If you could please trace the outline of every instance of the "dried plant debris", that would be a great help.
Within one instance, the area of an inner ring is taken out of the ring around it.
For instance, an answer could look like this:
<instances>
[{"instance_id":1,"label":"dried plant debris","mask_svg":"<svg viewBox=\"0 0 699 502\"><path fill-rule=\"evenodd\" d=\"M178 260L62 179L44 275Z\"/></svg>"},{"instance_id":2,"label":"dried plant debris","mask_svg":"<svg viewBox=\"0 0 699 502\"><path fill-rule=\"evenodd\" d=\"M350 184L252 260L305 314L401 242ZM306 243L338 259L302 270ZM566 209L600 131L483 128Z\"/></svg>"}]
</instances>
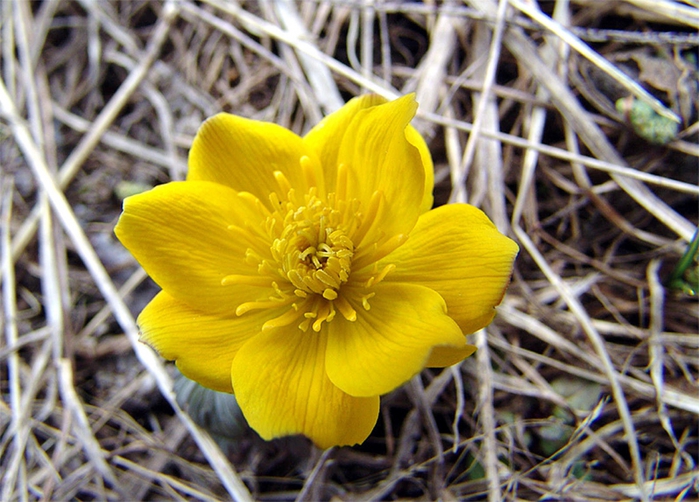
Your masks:
<instances>
[{"instance_id":1,"label":"dried plant debris","mask_svg":"<svg viewBox=\"0 0 699 502\"><path fill-rule=\"evenodd\" d=\"M0 2L0 258L3 336L0 349L0 500L398 500L693 500L699 498L699 360L696 229L699 219L697 58L699 11L695 1L546 2L496 1L437 2L146 0L138 2L54 0L41 2ZM139 342L135 317L159 290L112 234L124 197L185 176L191 139L204 119L220 111L275 122L302 134L349 98L370 91L390 99L413 91L421 105L415 125L426 137L435 162L436 204L466 201L483 209L521 248L510 288L492 325L470 338L479 352L457 367L425 371L383 399L378 424L363 446L318 451L302 436L265 442L241 423L233 399L203 395L200 389L178 380L175 368Z\"/></svg>"}]
</instances>

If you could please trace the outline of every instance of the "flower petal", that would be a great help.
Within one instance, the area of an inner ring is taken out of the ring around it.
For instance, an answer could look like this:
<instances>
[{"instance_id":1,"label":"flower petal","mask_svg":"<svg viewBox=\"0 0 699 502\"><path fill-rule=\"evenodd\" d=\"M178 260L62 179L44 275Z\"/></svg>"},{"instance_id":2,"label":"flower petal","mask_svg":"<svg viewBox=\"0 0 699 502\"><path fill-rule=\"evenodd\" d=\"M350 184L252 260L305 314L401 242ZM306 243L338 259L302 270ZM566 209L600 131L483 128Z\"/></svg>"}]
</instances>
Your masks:
<instances>
[{"instance_id":1,"label":"flower petal","mask_svg":"<svg viewBox=\"0 0 699 502\"><path fill-rule=\"evenodd\" d=\"M351 99L343 107L327 116L307 133L303 138L304 143L308 149L317 153L323 168L327 192L335 192L338 166L338 154L341 142L353 118L362 110L386 103L387 99L375 94L368 94Z\"/></svg>"},{"instance_id":2,"label":"flower petal","mask_svg":"<svg viewBox=\"0 0 699 502\"><path fill-rule=\"evenodd\" d=\"M323 167L327 190L329 192L334 192L336 188L339 152L342 139L348 132L348 127L360 111L385 104L389 101L377 94L367 94L350 100L339 110L326 117L306 134L303 139L307 147L317 153ZM405 136L409 143L419 150L425 174L424 194L421 205L422 212L429 210L433 202L432 194L434 182L434 170L431 155L423 138L413 126L409 125L405 128Z\"/></svg>"},{"instance_id":3,"label":"flower petal","mask_svg":"<svg viewBox=\"0 0 699 502\"><path fill-rule=\"evenodd\" d=\"M357 199L367 206L375 192L382 192L385 203L384 209L376 218L371 231L367 233L364 241L372 245L380 239L382 235L389 236L409 232L419 216L425 192L425 167L419 150L408 141L405 132L418 107L412 94L384 104L358 111L347 128L338 153L338 164L347 166L348 172L346 193L348 197ZM355 242L358 247L362 242Z\"/></svg>"},{"instance_id":4,"label":"flower petal","mask_svg":"<svg viewBox=\"0 0 699 502\"><path fill-rule=\"evenodd\" d=\"M234 223L260 226L260 216L243 203L236 192L225 186L208 182L173 182L125 199L123 212L115 229L115 233L157 284L174 297L203 312L233 313L238 305L245 302L268 297L273 288L244 285L222 285L223 278L232 274L259 276L255 267L245 263L245 251L256 244L240 236L232 234L228 227Z\"/></svg>"},{"instance_id":5,"label":"flower petal","mask_svg":"<svg viewBox=\"0 0 699 502\"><path fill-rule=\"evenodd\" d=\"M450 366L460 362L464 359L472 355L476 351L477 347L466 343L464 338L464 344L460 347L450 347L440 346L434 347L429 357L426 367L433 368L442 368Z\"/></svg>"},{"instance_id":6,"label":"flower petal","mask_svg":"<svg viewBox=\"0 0 699 502\"><path fill-rule=\"evenodd\" d=\"M322 449L337 445L351 445L363 442L371 432L377 420L379 408L379 396L359 398L350 396L338 389L327 377L325 365L326 335L302 332L295 326L266 331L252 339L239 351L233 363L231 374L236 397L245 417L250 425L265 439L294 434L304 434Z\"/></svg>"},{"instance_id":7,"label":"flower petal","mask_svg":"<svg viewBox=\"0 0 699 502\"><path fill-rule=\"evenodd\" d=\"M262 325L272 313L264 312L267 316L257 315L250 313L240 317L223 317L201 313L178 301L164 292L160 292L145 308L138 317L138 324L141 331L141 340L152 347L168 360L175 360L178 367L184 375L206 387L223 392L232 392L230 370L233 359L242 345L260 332Z\"/></svg>"},{"instance_id":8,"label":"flower petal","mask_svg":"<svg viewBox=\"0 0 699 502\"><path fill-rule=\"evenodd\" d=\"M434 346L445 346L462 347L466 339L457 325L446 313L446 307L442 298L433 291L421 286L406 284L391 284L381 283L374 287L375 296L369 300L370 310L366 311L360 305L355 307L357 319L353 322L338 318L328 324L327 371L331 381L341 389L353 396L367 396L385 394L403 384L424 368Z\"/></svg>"},{"instance_id":9,"label":"flower petal","mask_svg":"<svg viewBox=\"0 0 699 502\"><path fill-rule=\"evenodd\" d=\"M358 211L368 214L373 223L368 231L364 231L354 244L359 247L364 242L370 246L384 238L411 231L418 215L431 205L433 169L429 153L418 133L409 125L417 107L412 94L391 102L375 95L368 95L353 99L341 109L327 117L303 138L308 148L317 152L322 161L328 192L342 193L343 197L358 199L362 204ZM371 202L375 192L381 192L381 210ZM338 175L342 169L345 175Z\"/></svg>"},{"instance_id":10,"label":"flower petal","mask_svg":"<svg viewBox=\"0 0 699 502\"><path fill-rule=\"evenodd\" d=\"M412 126L408 126L405 131L407 141L418 149L423 164L425 175L424 191L420 210L421 214L430 210L433 204L434 176L434 167L430 151L422 135Z\"/></svg>"},{"instance_id":11,"label":"flower petal","mask_svg":"<svg viewBox=\"0 0 699 502\"><path fill-rule=\"evenodd\" d=\"M220 113L208 119L200 128L193 142L189 155L187 180L211 181L225 185L238 191L250 192L267 205L270 193L277 192L283 200L286 196L286 189L280 187L273 174L276 170L282 172L291 186L302 193L307 193L309 186L309 180L300 164L302 157L308 157L308 165L315 182L312 186L324 187L320 163L314 152L306 147L300 137L287 129L276 124L253 120L224 113Z\"/></svg>"},{"instance_id":12,"label":"flower petal","mask_svg":"<svg viewBox=\"0 0 699 502\"><path fill-rule=\"evenodd\" d=\"M421 216L406 243L385 258L379 265L379 269L389 263L396 264L396 269L384 280L391 282L420 284L434 290L444 298L449 316L455 319L465 334L473 333L490 323L495 314L494 307L500 303L510 279L513 263L519 249L516 243L501 233L481 210L466 204L451 204L434 209Z\"/></svg>"}]
</instances>

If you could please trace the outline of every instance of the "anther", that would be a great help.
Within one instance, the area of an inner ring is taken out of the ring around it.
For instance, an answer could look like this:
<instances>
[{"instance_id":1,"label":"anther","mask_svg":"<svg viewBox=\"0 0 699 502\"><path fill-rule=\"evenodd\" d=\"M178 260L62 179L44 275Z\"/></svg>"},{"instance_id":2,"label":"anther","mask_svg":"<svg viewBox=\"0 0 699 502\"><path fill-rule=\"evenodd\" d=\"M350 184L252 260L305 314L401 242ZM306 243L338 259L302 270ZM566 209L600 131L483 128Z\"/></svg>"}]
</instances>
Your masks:
<instances>
[{"instance_id":1,"label":"anther","mask_svg":"<svg viewBox=\"0 0 699 502\"><path fill-rule=\"evenodd\" d=\"M291 185L286 177L283 172L279 171L273 171L273 175L279 186L282 195L288 195L292 189Z\"/></svg>"},{"instance_id":2,"label":"anther","mask_svg":"<svg viewBox=\"0 0 699 502\"><path fill-rule=\"evenodd\" d=\"M336 299L338 297L338 293L333 289L328 288L326 289L325 289L322 295L324 298L331 301Z\"/></svg>"},{"instance_id":3,"label":"anther","mask_svg":"<svg viewBox=\"0 0 699 502\"><path fill-rule=\"evenodd\" d=\"M370 310L370 305L368 301L370 299L375 296L374 292L370 293L362 296L361 299L362 305L365 310L368 311Z\"/></svg>"}]
</instances>

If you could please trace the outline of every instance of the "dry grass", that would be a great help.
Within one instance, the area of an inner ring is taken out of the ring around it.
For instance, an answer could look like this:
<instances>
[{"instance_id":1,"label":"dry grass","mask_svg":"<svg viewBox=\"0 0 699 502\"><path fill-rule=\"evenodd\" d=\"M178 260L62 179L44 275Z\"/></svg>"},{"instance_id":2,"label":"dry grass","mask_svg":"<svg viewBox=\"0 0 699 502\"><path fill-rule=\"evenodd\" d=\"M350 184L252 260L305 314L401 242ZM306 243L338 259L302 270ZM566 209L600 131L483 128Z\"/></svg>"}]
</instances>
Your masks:
<instances>
[{"instance_id":1,"label":"dry grass","mask_svg":"<svg viewBox=\"0 0 699 502\"><path fill-rule=\"evenodd\" d=\"M0 96L3 340L0 344L0 500L173 499L349 500L410 499L688 500L698 498L699 335L697 299L661 285L691 240L697 224L697 55L699 12L696 2L563 0L554 2L475 0L416 3L326 0L227 2L222 0L111 2L48 0L0 2L1 71ZM435 158L438 203L467 201L483 208L522 248L511 287L492 326L472 337L481 349L460 367L428 372L384 399L378 427L363 446L318 452L298 437L265 444L250 432L221 448L176 405L171 367L138 342L134 317L156 290L112 234L124 192L185 177L187 150L201 120L220 110L276 122L301 133L352 96L368 91L391 97L414 91L421 106L416 124L427 137ZM628 130L613 101L630 94L670 120L680 120L680 135L667 145L653 145Z\"/></svg>"}]
</instances>

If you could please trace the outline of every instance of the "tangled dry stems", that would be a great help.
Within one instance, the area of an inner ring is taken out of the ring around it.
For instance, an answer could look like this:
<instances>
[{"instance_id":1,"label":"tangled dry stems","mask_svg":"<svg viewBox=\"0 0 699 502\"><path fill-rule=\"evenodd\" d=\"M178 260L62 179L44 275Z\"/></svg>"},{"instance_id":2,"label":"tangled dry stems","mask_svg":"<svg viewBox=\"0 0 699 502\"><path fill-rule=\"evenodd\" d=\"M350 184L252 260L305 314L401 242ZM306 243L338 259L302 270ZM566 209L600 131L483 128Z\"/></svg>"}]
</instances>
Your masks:
<instances>
[{"instance_id":1,"label":"tangled dry stems","mask_svg":"<svg viewBox=\"0 0 699 502\"><path fill-rule=\"evenodd\" d=\"M664 288L662 282L691 239L697 223L696 96L680 72L692 70L682 51L696 51L699 10L689 2L656 1L531 3L519 0L428 3L275 0L258 2L188 1L99 2L48 0L41 3L3 2L1 111L3 329L0 416L0 499L339 499L679 499L697 497L698 348L696 299ZM156 290L111 234L124 194L186 175L186 152L201 120L221 110L275 122L301 133L353 95L368 91L391 97L414 91L421 106L416 124L428 139L436 161L437 201L475 203L522 246L512 285L494 324L473 337L480 351L459 367L425 373L383 400L380 424L364 446L316 452L300 437L265 444L252 434L218 445L178 407L173 393L171 368L138 343L134 317ZM635 135L589 96L600 94L578 75L585 64L604 71L606 78L662 114L682 121L680 136L665 146L653 146ZM621 71L621 52L649 48L681 65L679 78L666 86L675 99L664 99L642 71L636 80ZM682 110L682 92L689 92L690 111Z\"/></svg>"}]
</instances>

